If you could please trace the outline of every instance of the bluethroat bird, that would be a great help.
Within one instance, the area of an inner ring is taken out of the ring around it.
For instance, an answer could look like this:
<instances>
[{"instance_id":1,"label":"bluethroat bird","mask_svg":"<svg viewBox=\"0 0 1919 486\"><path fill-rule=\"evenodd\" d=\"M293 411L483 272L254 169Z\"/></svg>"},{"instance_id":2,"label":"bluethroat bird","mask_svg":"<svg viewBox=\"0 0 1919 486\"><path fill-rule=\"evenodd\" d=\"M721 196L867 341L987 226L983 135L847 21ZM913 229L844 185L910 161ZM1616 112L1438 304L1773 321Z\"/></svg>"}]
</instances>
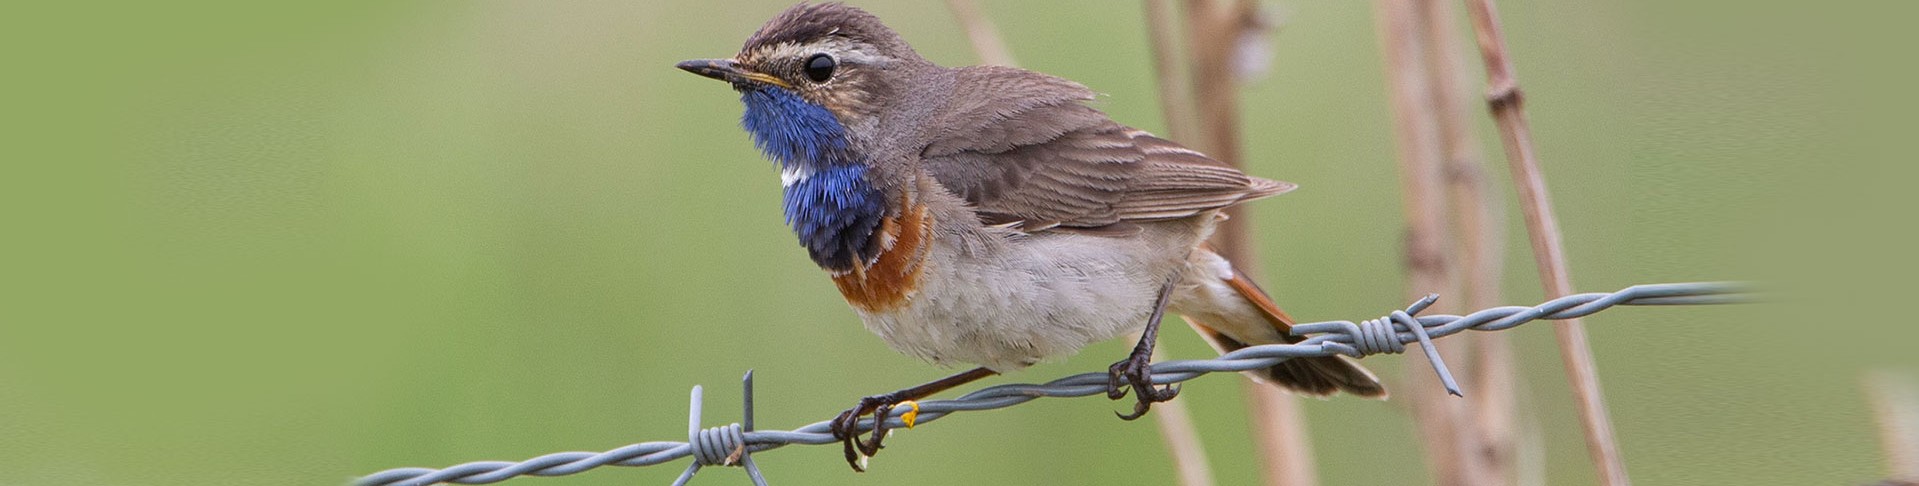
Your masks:
<instances>
[{"instance_id":1,"label":"bluethroat bird","mask_svg":"<svg viewBox=\"0 0 1919 486\"><path fill-rule=\"evenodd\" d=\"M732 84L746 107L741 123L759 149L780 167L785 219L813 261L824 270L869 330L899 352L939 364L974 363L977 368L912 388L865 398L835 419L833 429L856 471L888 433L879 419L869 440L858 439L858 419L974 380L1073 354L1087 344L1140 331L1141 337L1131 354L1110 368L1109 398L1118 400L1131 390L1137 401L1129 421L1179 390L1152 386L1150 360L1162 314L1175 311L1221 353L1252 345L1295 342L1289 318L1261 289L1205 244L1226 207L1287 192L1296 185L1251 176L1193 150L1115 122L1088 104L1096 93L1073 81L1015 68L988 66L945 68L926 60L876 17L855 7L827 3L794 5L762 26L733 58L683 61L681 69ZM1252 373L1255 378L1302 394L1322 396L1342 391L1365 398L1387 394L1375 376L1348 358L1292 359Z\"/></svg>"}]
</instances>

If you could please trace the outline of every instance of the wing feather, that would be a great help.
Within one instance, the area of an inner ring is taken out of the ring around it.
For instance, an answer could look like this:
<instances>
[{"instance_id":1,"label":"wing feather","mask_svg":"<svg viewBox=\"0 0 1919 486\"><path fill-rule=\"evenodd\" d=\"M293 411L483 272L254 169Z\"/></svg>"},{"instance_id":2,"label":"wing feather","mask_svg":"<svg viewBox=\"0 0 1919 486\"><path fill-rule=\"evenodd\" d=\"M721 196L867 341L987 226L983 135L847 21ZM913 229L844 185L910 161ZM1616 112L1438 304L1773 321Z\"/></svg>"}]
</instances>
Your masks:
<instances>
[{"instance_id":1,"label":"wing feather","mask_svg":"<svg viewBox=\"0 0 1919 486\"><path fill-rule=\"evenodd\" d=\"M987 224L1013 224L1021 230L1123 228L1122 223L1182 218L1291 190L1293 184L1248 176L1226 164L1175 143L1114 122L1083 102L1093 99L1092 91L1066 80L1014 68L982 67L960 69L953 99L935 123L946 129L921 151L923 166L940 183L970 203Z\"/></svg>"}]
</instances>

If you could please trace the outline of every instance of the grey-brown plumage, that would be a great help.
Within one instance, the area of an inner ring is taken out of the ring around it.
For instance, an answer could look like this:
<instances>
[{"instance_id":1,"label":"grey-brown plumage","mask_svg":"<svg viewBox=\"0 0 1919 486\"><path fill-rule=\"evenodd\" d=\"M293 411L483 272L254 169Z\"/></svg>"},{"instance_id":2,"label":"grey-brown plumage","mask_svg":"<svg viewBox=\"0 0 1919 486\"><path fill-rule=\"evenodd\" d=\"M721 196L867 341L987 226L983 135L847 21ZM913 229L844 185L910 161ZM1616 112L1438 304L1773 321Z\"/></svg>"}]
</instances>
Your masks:
<instances>
[{"instance_id":1,"label":"grey-brown plumage","mask_svg":"<svg viewBox=\"0 0 1919 486\"><path fill-rule=\"evenodd\" d=\"M1131 359L1114 365L1116 390L1124 373L1137 380L1161 310L1178 312L1221 352L1251 345L1291 342L1290 319L1228 262L1202 245L1229 206L1290 191L1293 184L1251 176L1181 145L1120 124L1088 104L1095 92L1072 81L1011 67L941 67L927 61L876 18L857 8L828 3L792 7L760 28L734 58L682 62L683 69L732 83L747 106L744 124L762 150L781 165L789 224L873 332L897 350L938 363L972 363L999 373L1073 353L1086 344L1146 328L1147 337ZM1375 377L1350 360L1337 357L1290 360L1254 376L1298 392L1323 396L1339 391L1376 398L1386 394ZM1155 401L1172 397L1167 391L1135 390Z\"/></svg>"},{"instance_id":2,"label":"grey-brown plumage","mask_svg":"<svg viewBox=\"0 0 1919 486\"><path fill-rule=\"evenodd\" d=\"M1168 141L1116 123L1082 102L1093 100L1094 92L1079 84L1046 75L1009 67L975 67L956 70L955 90L944 114L931 122L945 131L919 153L926 171L972 204L988 222L1016 222L1022 230L1035 231L1054 227L1095 228L1119 223L1173 219L1291 190L1292 184L1249 177L1236 169Z\"/></svg>"}]
</instances>

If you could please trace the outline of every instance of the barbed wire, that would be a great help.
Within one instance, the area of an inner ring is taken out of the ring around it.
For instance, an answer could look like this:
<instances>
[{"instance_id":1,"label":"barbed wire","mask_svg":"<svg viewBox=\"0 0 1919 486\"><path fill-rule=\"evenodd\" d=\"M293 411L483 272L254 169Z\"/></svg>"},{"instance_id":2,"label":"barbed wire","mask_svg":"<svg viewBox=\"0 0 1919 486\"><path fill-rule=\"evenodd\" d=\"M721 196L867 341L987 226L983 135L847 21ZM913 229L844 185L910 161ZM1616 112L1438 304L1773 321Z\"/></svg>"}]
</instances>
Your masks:
<instances>
[{"instance_id":1,"label":"barbed wire","mask_svg":"<svg viewBox=\"0 0 1919 486\"><path fill-rule=\"evenodd\" d=\"M1466 315L1416 315L1437 300L1436 293L1384 317L1360 322L1330 321L1294 325L1294 334L1311 337L1299 343L1250 346L1212 359L1171 361L1153 364L1152 381L1160 385L1179 383L1212 373L1265 369L1287 359L1344 355L1358 357L1374 354L1403 352L1406 344L1421 343L1450 394L1461 394L1430 341L1469 330L1501 331L1537 320L1561 320L1586 316L1619 305L1701 305L1749 302L1754 294L1744 285L1725 281L1637 285L1609 293L1588 293L1556 298L1532 307L1508 306L1485 309ZM520 476L555 476L575 474L603 466L651 466L690 456L695 459L673 484L682 486L705 465L744 466L757 486L766 483L750 454L790 445L837 444L828 419L788 431L753 431L752 372L744 377L744 423L701 429L702 387L693 387L688 442L642 442L602 452L559 452L517 462L493 461L470 462L441 469L411 467L385 470L354 480L355 486L416 486L440 483L488 484ZM1106 372L1091 372L1066 377L1041 384L1012 384L987 387L950 400L918 401L916 425L927 424L956 412L1006 408L1044 397L1075 397L1105 394L1110 380ZM912 411L902 407L886 417L889 428L906 427L901 416ZM875 419L865 418L857 426L863 432L872 430Z\"/></svg>"}]
</instances>

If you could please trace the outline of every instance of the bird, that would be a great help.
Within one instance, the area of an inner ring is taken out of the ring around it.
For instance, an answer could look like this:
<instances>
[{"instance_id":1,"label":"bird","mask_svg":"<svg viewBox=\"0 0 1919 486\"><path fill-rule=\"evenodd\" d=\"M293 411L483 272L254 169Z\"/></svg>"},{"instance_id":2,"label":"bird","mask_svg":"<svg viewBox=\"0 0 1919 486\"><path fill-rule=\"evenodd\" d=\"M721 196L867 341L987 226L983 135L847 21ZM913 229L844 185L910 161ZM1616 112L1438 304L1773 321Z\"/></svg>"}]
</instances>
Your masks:
<instances>
[{"instance_id":1,"label":"bird","mask_svg":"<svg viewBox=\"0 0 1919 486\"><path fill-rule=\"evenodd\" d=\"M779 168L784 219L814 264L823 269L868 330L898 352L944 366L971 364L974 368L915 387L862 398L831 423L853 469L860 472L886 436L886 420L876 420L869 439L859 439L858 419L867 413L883 419L896 407L975 380L1076 354L1083 346L1137 332L1142 335L1130 354L1110 367L1107 395L1117 401L1131 391L1137 400L1128 421L1178 394L1176 386L1154 387L1150 361L1163 314L1174 311L1221 353L1254 345L1299 342L1289 331L1293 322L1260 287L1205 243L1231 206L1292 191L1295 184L1257 177L1174 142L1116 122L1092 105L1096 93L1082 84L1037 72L1003 66L942 67L924 58L878 17L857 7L833 2L794 4L758 28L732 58L685 60L677 68L731 84L745 107L740 123L758 149ZM1249 376L1310 397L1344 393L1372 399L1387 396L1377 377L1351 359L1337 356L1286 360Z\"/></svg>"}]
</instances>

